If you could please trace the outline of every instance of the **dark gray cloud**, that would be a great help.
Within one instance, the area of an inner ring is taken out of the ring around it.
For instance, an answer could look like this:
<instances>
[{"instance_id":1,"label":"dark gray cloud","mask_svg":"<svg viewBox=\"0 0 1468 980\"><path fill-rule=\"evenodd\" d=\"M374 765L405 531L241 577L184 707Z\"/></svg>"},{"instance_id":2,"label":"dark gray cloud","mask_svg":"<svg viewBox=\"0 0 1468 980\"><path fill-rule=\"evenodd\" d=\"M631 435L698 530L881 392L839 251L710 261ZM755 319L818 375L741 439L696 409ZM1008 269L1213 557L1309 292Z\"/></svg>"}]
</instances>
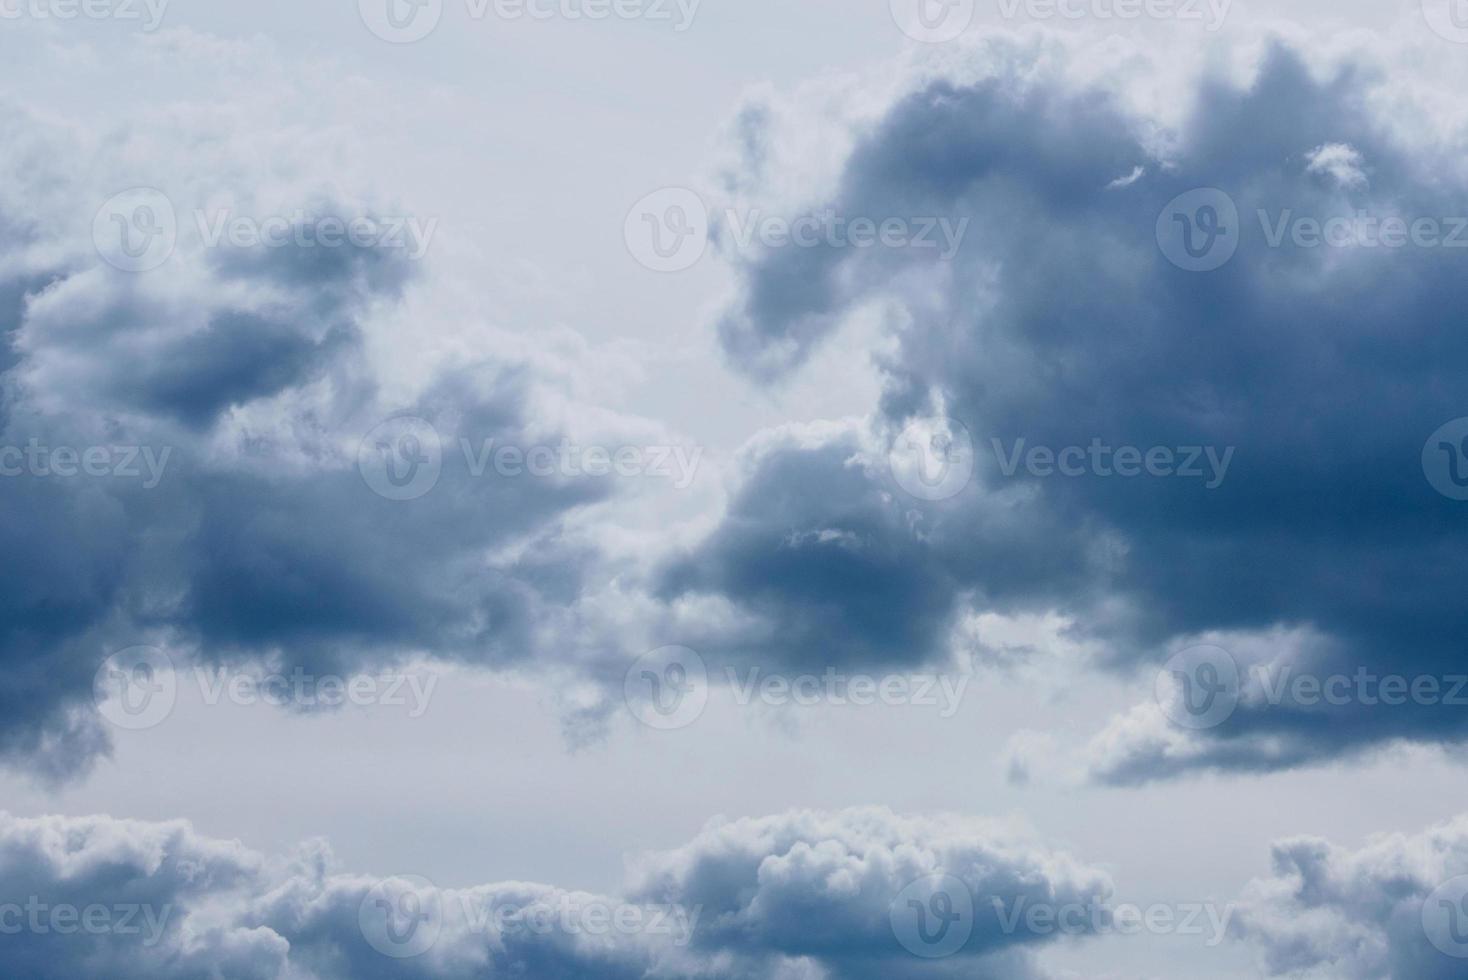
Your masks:
<instances>
[{"instance_id":1,"label":"dark gray cloud","mask_svg":"<svg viewBox=\"0 0 1468 980\"><path fill-rule=\"evenodd\" d=\"M1291 649L1314 672L1449 673L1461 660L1468 608L1455 597L1464 574L1463 505L1436 492L1423 475L1422 446L1441 424L1468 414L1467 336L1455 326L1465 297L1461 248L1308 247L1267 235L1281 217L1402 216L1451 222L1464 201L1433 133L1404 133L1374 107L1389 101L1388 79L1362 60L1319 76L1285 45L1271 47L1246 85L1209 77L1175 96L1190 109L1179 126L1139 114L1116 90L1075 84L1062 66L1077 56L1059 44L1040 49L997 38L974 47L965 80L925 79L858 134L837 180L811 195L848 216L971 219L954 261L904 248L772 247L737 256L742 288L720 330L734 364L762 378L792 371L846 319L873 301L895 304L895 352L875 355L886 380L867 452L852 451L855 434L765 452L718 531L672 566L666 585L673 594L718 593L767 623L778 657L825 634L824 658L907 663L938 657L956 611L1060 612L1119 669L1159 663L1194 636L1219 631L1247 640L1308 628L1320 641ZM1258 710L1247 702L1187 764L1240 768L1284 766L1397 738L1458 739L1466 732L1461 710ZM1225 479L1117 478L1088 466L1077 476L1004 474L1001 456L1023 438L1027 447L1211 447L1232 454ZM975 480L954 499L931 504L904 494L884 471L885 452L912 418L941 414L961 420L974 436ZM1213 272L1188 272L1166 258L1155 229L1172 199L1196 188L1221 188L1239 208L1239 250ZM1107 778L1150 779L1146 764Z\"/></svg>"},{"instance_id":2,"label":"dark gray cloud","mask_svg":"<svg viewBox=\"0 0 1468 980\"><path fill-rule=\"evenodd\" d=\"M6 473L0 480L0 656L0 757L57 779L84 769L109 743L92 707L92 676L110 652L152 642L205 662L268 663L350 675L419 654L496 665L535 658L534 626L579 593L588 550L563 540L559 520L572 509L610 496L610 480L511 479L475 473L460 446L556 444L557 432L527 415L533 371L515 359L460 363L431 377L412 395L390 400L364 341L364 319L398 304L418 270L404 250L384 244L320 246L289 236L277 247L203 249L184 235L168 266L136 275L106 265L82 229L107 196L79 179L64 215L17 196L0 217L0 252L18 272L0 282L0 441ZM442 443L442 470L431 492L412 500L388 500L371 489L358 462L363 440L385 419L402 414L425 419ZM83 152L39 122L7 116L7 124L69 161ZM371 210L316 202L316 214L370 214ZM87 451L107 454L98 473L77 470Z\"/></svg>"}]
</instances>

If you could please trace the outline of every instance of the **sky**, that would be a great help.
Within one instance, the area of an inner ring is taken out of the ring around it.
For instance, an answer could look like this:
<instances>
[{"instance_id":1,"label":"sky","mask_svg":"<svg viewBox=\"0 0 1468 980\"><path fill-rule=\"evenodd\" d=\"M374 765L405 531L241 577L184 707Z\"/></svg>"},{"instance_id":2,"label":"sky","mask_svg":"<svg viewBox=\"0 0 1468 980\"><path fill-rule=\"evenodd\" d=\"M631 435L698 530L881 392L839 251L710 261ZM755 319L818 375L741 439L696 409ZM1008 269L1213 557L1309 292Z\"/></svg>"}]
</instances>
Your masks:
<instances>
[{"instance_id":1,"label":"sky","mask_svg":"<svg viewBox=\"0 0 1468 980\"><path fill-rule=\"evenodd\" d=\"M1468 783L1462 778L1468 417L1462 333L1468 11L1444 0L1394 2L547 0L223 4L215 0L0 0L0 546L0 965L17 976L694 978L1450 978L1468 961Z\"/></svg>"}]
</instances>

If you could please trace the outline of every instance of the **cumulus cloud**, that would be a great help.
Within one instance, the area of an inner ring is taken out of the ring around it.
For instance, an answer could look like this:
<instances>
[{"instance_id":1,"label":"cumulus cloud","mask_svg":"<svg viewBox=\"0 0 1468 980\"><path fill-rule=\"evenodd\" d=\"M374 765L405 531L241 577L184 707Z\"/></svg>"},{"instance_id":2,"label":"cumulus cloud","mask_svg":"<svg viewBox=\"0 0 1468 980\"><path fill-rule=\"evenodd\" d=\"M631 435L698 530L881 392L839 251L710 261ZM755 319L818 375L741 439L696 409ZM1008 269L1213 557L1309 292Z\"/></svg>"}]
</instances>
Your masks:
<instances>
[{"instance_id":1,"label":"cumulus cloud","mask_svg":"<svg viewBox=\"0 0 1468 980\"><path fill-rule=\"evenodd\" d=\"M802 813L713 824L677 851L643 856L625 897L612 897L515 882L448 890L409 875L382 879L340 871L325 844L313 842L289 857L269 858L234 843L205 839L184 822L150 823L102 818L0 818L0 928L6 931L7 966L38 978L89 975L186 978L216 976L329 980L350 977L459 978L493 976L836 980L847 977L1039 976L1028 949L1046 940L1019 927L1002 931L992 903L1091 901L1110 893L1106 876L1000 825L946 818L901 817L882 809ZM976 911L959 925L967 940L941 957L922 956L901 945L892 915L913 883L941 873L951 876Z\"/></svg>"},{"instance_id":2,"label":"cumulus cloud","mask_svg":"<svg viewBox=\"0 0 1468 980\"><path fill-rule=\"evenodd\" d=\"M1098 54L1049 37L992 35L912 74L870 118L852 122L839 165L815 171L797 199L784 183L767 188L786 216L971 219L958 255L944 262L933 249L778 244L734 253L740 287L718 327L731 362L759 379L788 376L862 310L886 310L895 347L873 355L886 380L875 414L820 441L762 447L722 526L667 567L666 595L723 598L766 631L772 656L790 660L825 643L828 657L905 664L949 656L954 624L965 614L1059 615L1115 669L1142 671L1204 634L1222 634L1313 672L1447 674L1458 660L1465 610L1452 593L1463 573L1460 507L1424 478L1423 445L1442 424L1465 414L1464 335L1450 326L1465 294L1456 251L1444 244L1463 193L1453 161L1463 133L1432 113L1423 93L1393 84L1372 55L1354 50L1325 65L1274 41L1246 71L1209 70L1175 84L1165 112L1134 91L1161 83L1141 52L1114 52L1115 74L1097 68ZM1130 733L1105 740L1128 755L1096 760L1097 774L1125 782L1195 767L1273 768L1404 738L1454 741L1465 734L1462 712L1416 709L1323 711L1245 701L1227 724L1209 732L1163 732L1151 716L1121 723ZM941 414L959 420L972 436L973 480L960 494L935 502L904 492L886 462L912 419ZM1211 187L1237 210L1237 251L1217 269L1197 273L1170 259L1157 225L1178 198ZM776 101L741 115L742 145L769 155L782 117L801 111ZM1439 221L1438 247L1381 244L1385 219ZM1298 234L1300 220L1354 219L1363 212L1377 220L1343 243ZM1144 460L1155 449L1170 476L1119 476L1120 446ZM758 198L764 163L736 184L738 205ZM1420 128L1398 127L1385 107L1405 103Z\"/></svg>"},{"instance_id":3,"label":"cumulus cloud","mask_svg":"<svg viewBox=\"0 0 1468 980\"><path fill-rule=\"evenodd\" d=\"M1235 920L1239 936L1257 946L1264 969L1272 976L1351 978L1355 980L1442 980L1463 975L1464 958L1468 956L1468 907L1463 900L1468 888L1468 820L1461 818L1414 835L1396 834L1375 838L1354 851L1311 836L1284 841L1273 846L1273 876L1250 884Z\"/></svg>"},{"instance_id":4,"label":"cumulus cloud","mask_svg":"<svg viewBox=\"0 0 1468 980\"><path fill-rule=\"evenodd\" d=\"M557 446L573 431L579 445L668 445L661 426L608 411L578 412L571 381L578 355L558 332L533 345L509 337L469 352L451 338L471 325L414 319L444 314L423 297L436 217L413 214L359 175L340 119L282 131L295 92L250 84L223 109L185 100L100 127L0 108L6 143L0 161L0 401L0 545L9 557L0 574L0 757L52 778L73 776L109 747L93 707L92 677L109 653L147 642L198 662L347 675L418 657L553 670L622 654L616 641L570 625L599 555L593 537L566 526L576 512L610 499L633 481L558 470L531 479L522 454L517 479L498 478L493 452ZM162 36L128 58L193 58L253 80L276 57L266 41L223 51L186 31ZM389 470L433 477L419 487L393 485ZM547 640L563 627L575 639Z\"/></svg>"}]
</instances>

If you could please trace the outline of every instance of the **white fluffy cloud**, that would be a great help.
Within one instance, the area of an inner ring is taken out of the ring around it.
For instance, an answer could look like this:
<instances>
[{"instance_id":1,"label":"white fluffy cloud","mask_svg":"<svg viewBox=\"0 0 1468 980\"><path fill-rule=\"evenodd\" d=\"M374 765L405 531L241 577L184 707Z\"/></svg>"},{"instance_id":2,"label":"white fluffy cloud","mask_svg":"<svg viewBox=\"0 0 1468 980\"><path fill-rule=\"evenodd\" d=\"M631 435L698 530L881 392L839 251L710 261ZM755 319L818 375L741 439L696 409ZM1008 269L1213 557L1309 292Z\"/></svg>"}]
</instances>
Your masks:
<instances>
[{"instance_id":1,"label":"white fluffy cloud","mask_svg":"<svg viewBox=\"0 0 1468 980\"><path fill-rule=\"evenodd\" d=\"M1001 930L995 904L1084 902L1109 896L1108 877L1003 825L949 818L902 817L876 808L829 813L803 812L713 824L677 851L643 856L625 896L612 898L516 881L454 890L406 875L383 879L338 870L325 843L310 844L288 858L264 857L235 842L209 840L183 822L159 824L108 818L0 818L0 915L7 969L29 977L235 977L326 980L382 976L465 980L469 977L781 978L1027 976L1036 970L1027 950L1054 937L1028 934L1023 923ZM924 883L944 874L952 897L975 910L955 926L961 941L937 957L903 944L907 897L935 895Z\"/></svg>"}]
</instances>

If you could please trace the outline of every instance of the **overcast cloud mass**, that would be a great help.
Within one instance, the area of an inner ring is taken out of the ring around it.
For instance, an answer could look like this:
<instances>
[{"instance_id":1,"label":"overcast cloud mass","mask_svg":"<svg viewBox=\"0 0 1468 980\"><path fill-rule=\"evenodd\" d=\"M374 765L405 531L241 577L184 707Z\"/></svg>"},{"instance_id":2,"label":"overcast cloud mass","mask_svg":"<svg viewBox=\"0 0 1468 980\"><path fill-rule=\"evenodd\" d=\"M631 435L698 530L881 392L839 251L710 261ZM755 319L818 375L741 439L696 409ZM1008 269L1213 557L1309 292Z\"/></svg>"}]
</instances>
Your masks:
<instances>
[{"instance_id":1,"label":"overcast cloud mass","mask_svg":"<svg viewBox=\"0 0 1468 980\"><path fill-rule=\"evenodd\" d=\"M1455 0L1363 4L930 2L334 2L322 5L0 3L0 789L0 975L43 978L843 980L1295 977L1442 980L1468 974L1468 657L1468 336L1459 323L1468 304L1468 12Z\"/></svg>"}]
</instances>

